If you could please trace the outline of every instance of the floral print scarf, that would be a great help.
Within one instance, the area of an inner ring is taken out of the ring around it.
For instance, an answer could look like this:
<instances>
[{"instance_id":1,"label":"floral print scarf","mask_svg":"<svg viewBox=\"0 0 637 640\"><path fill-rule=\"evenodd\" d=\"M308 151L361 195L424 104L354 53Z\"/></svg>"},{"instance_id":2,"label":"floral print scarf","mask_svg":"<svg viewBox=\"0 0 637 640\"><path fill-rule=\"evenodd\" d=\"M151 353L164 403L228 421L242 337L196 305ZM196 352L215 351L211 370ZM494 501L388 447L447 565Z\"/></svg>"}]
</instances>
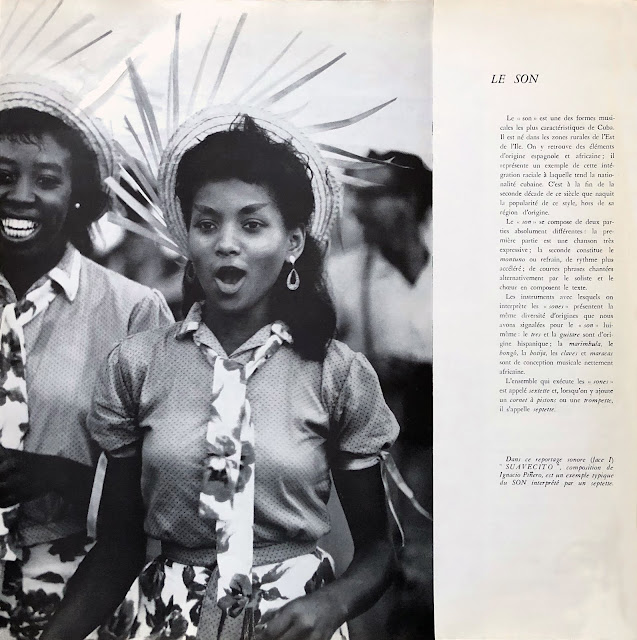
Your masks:
<instances>
[{"instance_id":1,"label":"floral print scarf","mask_svg":"<svg viewBox=\"0 0 637 640\"><path fill-rule=\"evenodd\" d=\"M36 316L45 311L57 293L49 276L29 291L21 301L16 302L13 292L8 285L0 282L0 304L4 304L0 324L0 446L12 449L22 449L29 423L26 380L25 376L26 358L25 344L23 327ZM10 527L15 520L19 504L10 507L0 508L0 561L16 560L21 552L10 534Z\"/></svg>"},{"instance_id":2,"label":"floral print scarf","mask_svg":"<svg viewBox=\"0 0 637 640\"><path fill-rule=\"evenodd\" d=\"M251 417L250 404L246 396L248 379L286 342L291 343L292 339L285 325L279 321L271 325L271 336L256 350L246 365L222 357L209 346L200 341L194 332L193 339L214 370L210 417L207 426L207 443L199 510L201 516L216 522L216 548L218 572L217 604L223 611L222 623L227 615L236 616L241 612L236 610L236 593L238 586L248 602L251 594L253 555L255 432ZM196 330L200 322L194 320L188 330Z\"/></svg>"}]
</instances>

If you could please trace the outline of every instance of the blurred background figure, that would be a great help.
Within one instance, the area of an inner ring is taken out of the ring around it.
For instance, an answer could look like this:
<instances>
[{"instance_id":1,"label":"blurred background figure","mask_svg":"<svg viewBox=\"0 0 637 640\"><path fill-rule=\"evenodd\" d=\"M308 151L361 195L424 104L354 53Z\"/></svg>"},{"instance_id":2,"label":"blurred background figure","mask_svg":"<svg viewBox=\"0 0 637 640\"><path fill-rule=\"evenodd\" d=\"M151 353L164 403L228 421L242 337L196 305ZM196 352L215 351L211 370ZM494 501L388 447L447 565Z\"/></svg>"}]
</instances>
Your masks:
<instances>
[{"instance_id":1,"label":"blurred background figure","mask_svg":"<svg viewBox=\"0 0 637 640\"><path fill-rule=\"evenodd\" d=\"M168 249L158 246L150 240L126 231L105 254L96 257L96 260L108 268L142 284L158 290L163 294L176 320L181 318L182 281L183 269L181 265Z\"/></svg>"},{"instance_id":2,"label":"blurred background figure","mask_svg":"<svg viewBox=\"0 0 637 640\"><path fill-rule=\"evenodd\" d=\"M423 431L430 425L422 423L429 416L421 411L427 408L406 392L415 378L430 376L432 356L432 270L430 229L432 192L432 174L418 156L392 151L384 154L370 153L368 157L383 160L393 159L393 163L404 168L381 165L348 173L375 185L366 187L347 186L345 219L344 223L347 235L343 240L344 250L332 257L329 267L329 276L338 310L339 338L365 353L376 369L393 410L407 429L414 428L421 433L423 441L431 437ZM352 227L352 220L357 220L362 233L359 241Z\"/></svg>"},{"instance_id":3,"label":"blurred background figure","mask_svg":"<svg viewBox=\"0 0 637 640\"><path fill-rule=\"evenodd\" d=\"M380 164L348 173L373 185L366 186L347 186L343 224L333 243L334 250L328 266L329 279L337 310L339 339L366 355L378 373L386 400L401 425L401 434L393 452L404 476L419 502L432 512L433 493L432 442L432 323L432 254L431 229L432 173L416 155L393 151L381 154L371 151L368 157L391 162L399 167ZM377 607L376 620L368 622L378 628L379 618L385 618L388 636L394 640L423 640L433 637L433 552L431 524L413 509L402 495L394 492L407 542L401 554L401 571L394 589L383 601L384 611Z\"/></svg>"}]
</instances>

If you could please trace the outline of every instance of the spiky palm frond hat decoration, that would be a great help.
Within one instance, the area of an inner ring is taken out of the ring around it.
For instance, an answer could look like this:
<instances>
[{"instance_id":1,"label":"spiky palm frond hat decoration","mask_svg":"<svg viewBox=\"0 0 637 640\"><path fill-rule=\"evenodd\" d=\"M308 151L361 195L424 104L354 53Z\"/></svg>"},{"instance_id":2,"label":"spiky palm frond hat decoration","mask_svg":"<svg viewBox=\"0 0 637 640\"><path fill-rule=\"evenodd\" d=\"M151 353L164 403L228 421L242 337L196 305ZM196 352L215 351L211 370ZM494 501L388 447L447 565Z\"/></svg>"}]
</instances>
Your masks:
<instances>
[{"instance_id":1,"label":"spiky palm frond hat decoration","mask_svg":"<svg viewBox=\"0 0 637 640\"><path fill-rule=\"evenodd\" d=\"M60 19L60 12L65 0L41 0L29 9L22 0L14 0L11 9L7 8L6 18L0 26L0 59L2 63L0 70L3 74L10 73L14 75L26 73L32 76L49 77L53 71L76 61L76 56L97 44L112 33L112 30L100 31L91 35L85 35L87 26L96 19L92 14L74 15L77 19L71 24L67 24L67 18Z\"/></svg>"},{"instance_id":2,"label":"spiky palm frond hat decoration","mask_svg":"<svg viewBox=\"0 0 637 640\"><path fill-rule=\"evenodd\" d=\"M216 105L216 100L248 14L242 14L236 25L209 93L206 107L190 116L203 87L204 70L219 24L214 27L205 46L186 108L180 104L179 63L179 44L181 16L176 16L174 40L169 67L166 98L167 143L163 141L156 113L151 102L148 91L133 61L127 60L128 72L143 134L137 130L128 117L123 120L144 161L139 161L122 148L123 164L121 173L126 189L112 178L106 182L125 204L148 224L139 224L119 213L111 213L110 220L130 230L150 238L184 257L188 256L187 231L179 202L175 194L177 168L185 153L211 134L231 129L241 116L249 115L273 140L289 142L309 163L315 206L308 233L324 246L341 208L341 183L352 183L364 187L373 183L343 174L346 169L358 169L391 162L368 159L335 146L314 142L310 137L316 133L344 128L371 116L394 101L389 100L354 116L340 120L297 127L290 122L300 110L276 113L277 103L334 65L346 55L341 53L317 67L309 66L324 53L325 48L304 60L292 70L276 76L277 65L302 35L298 32L283 48L235 97L231 103ZM253 90L260 82L265 84L258 92ZM274 79L264 83L273 74Z\"/></svg>"}]
</instances>

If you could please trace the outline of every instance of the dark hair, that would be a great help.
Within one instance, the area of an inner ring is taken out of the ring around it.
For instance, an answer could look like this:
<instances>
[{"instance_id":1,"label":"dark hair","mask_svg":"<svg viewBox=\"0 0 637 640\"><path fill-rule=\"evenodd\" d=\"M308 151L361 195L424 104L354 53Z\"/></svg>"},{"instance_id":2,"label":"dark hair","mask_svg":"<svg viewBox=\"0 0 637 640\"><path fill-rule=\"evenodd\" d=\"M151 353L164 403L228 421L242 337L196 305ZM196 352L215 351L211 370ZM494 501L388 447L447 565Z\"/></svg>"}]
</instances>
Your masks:
<instances>
[{"instance_id":1,"label":"dark hair","mask_svg":"<svg viewBox=\"0 0 637 640\"><path fill-rule=\"evenodd\" d=\"M289 142L275 141L248 116L241 116L230 130L212 134L184 154L177 171L176 194L180 201L185 221L189 227L194 194L206 182L233 179L266 187L282 215L285 226L290 229L304 224L308 229L314 206L310 167ZM305 359L318 360L324 359L327 347L335 332L336 314L326 286L323 273L324 249L308 234L306 238L304 250L295 265L302 281L297 291L290 291L285 284L289 269L284 266L272 290L272 315L287 323L294 340L294 347ZM185 276L183 310L185 316L194 302L203 298L203 291L198 281Z\"/></svg>"},{"instance_id":2,"label":"dark hair","mask_svg":"<svg viewBox=\"0 0 637 640\"><path fill-rule=\"evenodd\" d=\"M101 187L97 159L94 152L89 149L79 133L59 119L49 114L28 108L22 107L0 111L0 137L11 141L40 145L45 134L50 134L60 146L69 151L71 158L71 182L72 186L71 203L80 203L80 208L70 207L65 224L65 230L68 240L83 253L90 253L92 246L89 233L89 226L98 219L106 208L107 198Z\"/></svg>"},{"instance_id":3,"label":"dark hair","mask_svg":"<svg viewBox=\"0 0 637 640\"><path fill-rule=\"evenodd\" d=\"M423 221L432 204L432 172L423 162L419 156L394 150L381 153L371 150L368 154L368 158L385 161L390 161L394 164L400 166L388 167L391 174L386 187L398 195L414 196L416 200L416 218L419 223Z\"/></svg>"}]
</instances>

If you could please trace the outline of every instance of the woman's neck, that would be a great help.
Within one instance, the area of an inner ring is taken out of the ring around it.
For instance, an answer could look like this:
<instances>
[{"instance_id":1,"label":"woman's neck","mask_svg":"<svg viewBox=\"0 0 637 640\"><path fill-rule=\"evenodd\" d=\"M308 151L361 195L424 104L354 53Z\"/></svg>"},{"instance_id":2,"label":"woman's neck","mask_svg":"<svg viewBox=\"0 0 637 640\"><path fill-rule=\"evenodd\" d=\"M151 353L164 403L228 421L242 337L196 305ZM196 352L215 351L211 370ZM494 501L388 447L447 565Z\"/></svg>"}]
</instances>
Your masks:
<instances>
[{"instance_id":1,"label":"woman's neck","mask_svg":"<svg viewBox=\"0 0 637 640\"><path fill-rule=\"evenodd\" d=\"M245 313L235 314L228 314L221 312L210 304L206 303L203 309L203 321L213 332L226 353L230 355L239 347L270 321L267 307L254 308Z\"/></svg>"},{"instance_id":2,"label":"woman's neck","mask_svg":"<svg viewBox=\"0 0 637 640\"><path fill-rule=\"evenodd\" d=\"M3 256L0 259L0 269L16 295L17 299L21 299L24 296L31 286L58 264L64 254L65 247L62 247L53 252L33 258L24 258L16 256Z\"/></svg>"}]
</instances>

